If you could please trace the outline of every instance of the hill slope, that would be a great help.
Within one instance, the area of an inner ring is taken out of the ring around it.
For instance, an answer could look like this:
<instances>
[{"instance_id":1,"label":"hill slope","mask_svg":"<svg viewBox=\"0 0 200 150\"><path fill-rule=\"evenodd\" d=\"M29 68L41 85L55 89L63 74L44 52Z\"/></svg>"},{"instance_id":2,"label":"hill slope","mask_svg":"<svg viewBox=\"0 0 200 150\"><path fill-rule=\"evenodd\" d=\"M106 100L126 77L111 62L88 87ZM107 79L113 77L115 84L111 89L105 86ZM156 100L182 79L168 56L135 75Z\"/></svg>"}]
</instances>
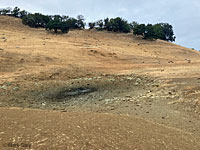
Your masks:
<instances>
[{"instance_id":1,"label":"hill slope","mask_svg":"<svg viewBox=\"0 0 200 150\"><path fill-rule=\"evenodd\" d=\"M199 84L200 74L199 70L200 60L200 53L196 51L167 42L159 40L155 41L144 40L140 37L136 37L131 34L123 34L91 31L87 30L82 31L78 30L71 31L67 34L53 34L48 32L43 29L34 29L23 25L20 19L4 16L0 16L0 106L5 107L0 109L1 122L0 133L0 148L3 146L9 147L8 143L18 144L23 143L31 144L33 149L53 148L66 149L66 148L85 149L91 148L116 149L131 149L135 148L140 149L189 149L199 149L200 129L200 120L199 116L200 112L200 91ZM42 111L34 110L31 108L46 109ZM17 109L12 107L20 107L23 109ZM50 138L54 135L58 137Z\"/></svg>"},{"instance_id":2,"label":"hill slope","mask_svg":"<svg viewBox=\"0 0 200 150\"><path fill-rule=\"evenodd\" d=\"M147 68L151 67L156 68L162 68L162 65L171 67L180 64L188 65L188 62L199 63L200 53L193 50L189 49L170 43L158 40L156 41L149 41L143 40L139 37L135 37L131 34L119 34L103 32L87 31L72 31L68 34L62 35L56 35L46 32L42 29L32 29L22 25L21 20L13 18L1 16L0 18L1 42L1 48L5 50L1 52L0 60L4 60L1 64L1 75L5 75L6 71L14 73L17 73L20 68L20 74L23 73L23 74L33 72L52 70L64 67L65 69L70 67L72 65L78 67L89 69L95 71L99 71L107 73L122 73L127 70L135 70L139 68Z\"/></svg>"}]
</instances>

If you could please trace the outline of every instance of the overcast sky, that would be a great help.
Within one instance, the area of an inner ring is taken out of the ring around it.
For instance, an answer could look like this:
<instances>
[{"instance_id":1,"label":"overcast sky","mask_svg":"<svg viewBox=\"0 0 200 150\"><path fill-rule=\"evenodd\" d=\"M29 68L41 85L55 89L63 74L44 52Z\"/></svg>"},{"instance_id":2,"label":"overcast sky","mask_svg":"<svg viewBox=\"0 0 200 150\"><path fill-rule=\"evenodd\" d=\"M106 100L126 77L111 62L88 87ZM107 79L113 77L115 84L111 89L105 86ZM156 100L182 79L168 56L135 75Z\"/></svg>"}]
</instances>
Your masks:
<instances>
[{"instance_id":1,"label":"overcast sky","mask_svg":"<svg viewBox=\"0 0 200 150\"><path fill-rule=\"evenodd\" d=\"M177 38L176 41L177 44L190 48L194 48L200 51L200 0L0 0L0 8L17 6L30 12L40 12L44 14L57 14L66 15L70 16L75 17L79 14L85 15L86 21L94 21L108 17L115 17L119 16L124 18L131 22L136 21L140 23L157 23L164 22L172 24L174 29L175 34Z\"/></svg>"}]
</instances>

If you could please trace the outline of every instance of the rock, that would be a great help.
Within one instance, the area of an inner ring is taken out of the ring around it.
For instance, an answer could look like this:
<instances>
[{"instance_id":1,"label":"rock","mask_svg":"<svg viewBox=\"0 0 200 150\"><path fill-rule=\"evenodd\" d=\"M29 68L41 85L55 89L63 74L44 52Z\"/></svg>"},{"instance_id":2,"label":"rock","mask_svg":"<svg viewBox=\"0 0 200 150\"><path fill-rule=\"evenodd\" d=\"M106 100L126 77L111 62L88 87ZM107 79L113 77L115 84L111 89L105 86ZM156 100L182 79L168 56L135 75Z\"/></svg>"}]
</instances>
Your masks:
<instances>
[{"instance_id":1,"label":"rock","mask_svg":"<svg viewBox=\"0 0 200 150\"><path fill-rule=\"evenodd\" d=\"M0 86L0 89L7 90L7 86L3 85L4 86Z\"/></svg>"},{"instance_id":2,"label":"rock","mask_svg":"<svg viewBox=\"0 0 200 150\"><path fill-rule=\"evenodd\" d=\"M7 82L6 85L9 86L13 84L11 82Z\"/></svg>"},{"instance_id":3,"label":"rock","mask_svg":"<svg viewBox=\"0 0 200 150\"><path fill-rule=\"evenodd\" d=\"M175 63L172 61L168 61L168 63Z\"/></svg>"},{"instance_id":4,"label":"rock","mask_svg":"<svg viewBox=\"0 0 200 150\"><path fill-rule=\"evenodd\" d=\"M84 80L90 81L94 79L92 78L84 78ZM81 79L75 79L78 80L83 80Z\"/></svg>"},{"instance_id":5,"label":"rock","mask_svg":"<svg viewBox=\"0 0 200 150\"><path fill-rule=\"evenodd\" d=\"M115 107L111 107L110 110L115 110Z\"/></svg>"},{"instance_id":6,"label":"rock","mask_svg":"<svg viewBox=\"0 0 200 150\"><path fill-rule=\"evenodd\" d=\"M139 83L142 81L140 80L142 79L138 78L137 77L136 82L140 82Z\"/></svg>"},{"instance_id":7,"label":"rock","mask_svg":"<svg viewBox=\"0 0 200 150\"><path fill-rule=\"evenodd\" d=\"M44 102L40 104L44 105L42 106L45 106L47 104Z\"/></svg>"},{"instance_id":8,"label":"rock","mask_svg":"<svg viewBox=\"0 0 200 150\"><path fill-rule=\"evenodd\" d=\"M136 86L140 84L136 82L134 85L136 85Z\"/></svg>"},{"instance_id":9,"label":"rock","mask_svg":"<svg viewBox=\"0 0 200 150\"><path fill-rule=\"evenodd\" d=\"M128 98L132 98L132 96L131 95L127 95L124 97Z\"/></svg>"},{"instance_id":10,"label":"rock","mask_svg":"<svg viewBox=\"0 0 200 150\"><path fill-rule=\"evenodd\" d=\"M173 95L172 92L168 92L169 95Z\"/></svg>"},{"instance_id":11,"label":"rock","mask_svg":"<svg viewBox=\"0 0 200 150\"><path fill-rule=\"evenodd\" d=\"M127 80L133 80L135 78L130 77L127 77Z\"/></svg>"},{"instance_id":12,"label":"rock","mask_svg":"<svg viewBox=\"0 0 200 150\"><path fill-rule=\"evenodd\" d=\"M0 51L4 51L4 49L2 48L0 48Z\"/></svg>"},{"instance_id":13,"label":"rock","mask_svg":"<svg viewBox=\"0 0 200 150\"><path fill-rule=\"evenodd\" d=\"M112 102L112 100L110 99L105 99L106 104L108 104Z\"/></svg>"},{"instance_id":14,"label":"rock","mask_svg":"<svg viewBox=\"0 0 200 150\"><path fill-rule=\"evenodd\" d=\"M110 79L108 79L108 81L113 82L116 80L113 78Z\"/></svg>"},{"instance_id":15,"label":"rock","mask_svg":"<svg viewBox=\"0 0 200 150\"><path fill-rule=\"evenodd\" d=\"M13 89L14 91L18 91L19 89L19 87L14 87Z\"/></svg>"}]
</instances>

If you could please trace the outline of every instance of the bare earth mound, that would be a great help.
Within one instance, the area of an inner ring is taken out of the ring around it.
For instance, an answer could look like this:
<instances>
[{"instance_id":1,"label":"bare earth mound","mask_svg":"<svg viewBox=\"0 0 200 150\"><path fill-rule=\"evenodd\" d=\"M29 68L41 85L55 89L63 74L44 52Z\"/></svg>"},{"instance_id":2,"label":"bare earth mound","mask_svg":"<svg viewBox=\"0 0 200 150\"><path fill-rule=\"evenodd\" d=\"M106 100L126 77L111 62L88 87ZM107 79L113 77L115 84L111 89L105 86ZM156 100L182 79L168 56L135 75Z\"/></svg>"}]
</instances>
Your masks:
<instances>
[{"instance_id":1,"label":"bare earth mound","mask_svg":"<svg viewBox=\"0 0 200 150\"><path fill-rule=\"evenodd\" d=\"M123 34L103 32L74 30L66 34L60 34L58 35L46 32L44 29L32 29L26 26L22 25L21 20L10 17L0 16L0 108L0 114L1 118L0 125L0 149L26 148L33 149L153 149L200 149L199 139L200 135L200 90L199 86L200 82L200 74L199 70L200 62L200 53L194 50L185 48L174 44L159 40L153 41L144 40L140 37L136 37L131 34ZM19 109L10 109L17 106Z\"/></svg>"}]
</instances>

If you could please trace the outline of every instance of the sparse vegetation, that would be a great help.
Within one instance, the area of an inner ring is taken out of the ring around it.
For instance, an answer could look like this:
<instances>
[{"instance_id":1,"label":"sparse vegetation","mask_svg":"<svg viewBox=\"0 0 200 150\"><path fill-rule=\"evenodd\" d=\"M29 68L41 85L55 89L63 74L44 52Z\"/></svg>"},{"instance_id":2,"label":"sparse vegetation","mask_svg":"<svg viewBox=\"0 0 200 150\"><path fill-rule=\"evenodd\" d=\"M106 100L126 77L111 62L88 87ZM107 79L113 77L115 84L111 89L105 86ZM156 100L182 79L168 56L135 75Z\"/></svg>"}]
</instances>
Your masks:
<instances>
[{"instance_id":1,"label":"sparse vegetation","mask_svg":"<svg viewBox=\"0 0 200 150\"><path fill-rule=\"evenodd\" d=\"M140 24L134 21L132 23L128 23L128 21L122 18L118 17L114 18L107 18L103 20L99 20L95 22L90 22L88 23L89 29L95 29L99 31L107 30L108 31L123 33L130 33L132 30L134 35L139 35L143 36L144 39L159 39L172 42L175 41L175 38L172 25L171 25L167 23L159 23L154 25L150 24L144 25L146 24ZM35 13L33 14L28 12L24 10L20 11L20 8L16 7L12 10L12 8L8 7L9 8L1 9L0 11L0 15L7 15L19 18L23 19L22 20L23 24L27 25L33 28L44 28L47 30L52 30L56 33L57 33L59 29L62 33L67 33L71 29L85 29L85 22L84 16L80 15L77 16L77 18L73 18L68 16L52 15L53 16L45 15L44 15L40 13Z\"/></svg>"}]
</instances>

